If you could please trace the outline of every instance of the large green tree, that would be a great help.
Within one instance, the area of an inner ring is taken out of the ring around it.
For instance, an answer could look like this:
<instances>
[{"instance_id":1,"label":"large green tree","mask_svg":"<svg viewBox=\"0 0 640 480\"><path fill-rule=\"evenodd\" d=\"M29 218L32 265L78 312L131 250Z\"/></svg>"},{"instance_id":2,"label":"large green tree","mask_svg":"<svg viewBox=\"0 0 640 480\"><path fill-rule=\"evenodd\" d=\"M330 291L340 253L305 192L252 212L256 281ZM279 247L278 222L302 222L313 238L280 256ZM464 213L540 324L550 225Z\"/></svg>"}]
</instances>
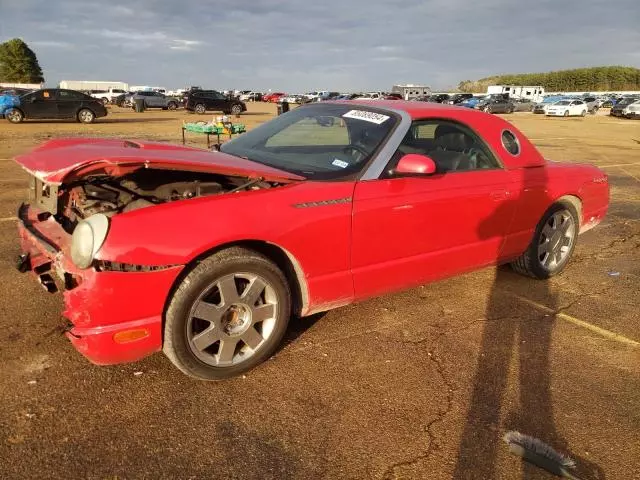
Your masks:
<instances>
[{"instance_id":1,"label":"large green tree","mask_svg":"<svg viewBox=\"0 0 640 480\"><path fill-rule=\"evenodd\" d=\"M22 39L16 38L0 44L0 82L23 83L39 83L44 82L43 73L37 59L36 55Z\"/></svg>"}]
</instances>

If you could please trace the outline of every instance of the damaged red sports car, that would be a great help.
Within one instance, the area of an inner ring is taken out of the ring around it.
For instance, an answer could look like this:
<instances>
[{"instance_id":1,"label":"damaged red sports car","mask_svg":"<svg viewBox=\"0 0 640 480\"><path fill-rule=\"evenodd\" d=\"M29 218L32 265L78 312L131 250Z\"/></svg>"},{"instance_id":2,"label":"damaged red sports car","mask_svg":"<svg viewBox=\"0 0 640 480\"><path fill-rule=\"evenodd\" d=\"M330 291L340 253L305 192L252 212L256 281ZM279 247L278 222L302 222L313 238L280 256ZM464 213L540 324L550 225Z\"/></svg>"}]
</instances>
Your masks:
<instances>
[{"instance_id":1,"label":"damaged red sports car","mask_svg":"<svg viewBox=\"0 0 640 480\"><path fill-rule=\"evenodd\" d=\"M608 208L609 194L607 175L594 166L546 161L516 127L496 116L453 106L398 101L362 102L311 103L276 118L212 151L152 142L77 138L52 140L16 159L31 175L30 201L19 208L19 231L23 253L17 261L20 271L32 271L48 291L63 290L68 339L93 363L106 364L134 361L161 350L185 373L201 379L220 379L244 372L272 355L284 335L290 317L307 315L491 265L510 263L516 271L542 280L560 272L568 262L579 234L600 223Z\"/></svg>"}]
</instances>

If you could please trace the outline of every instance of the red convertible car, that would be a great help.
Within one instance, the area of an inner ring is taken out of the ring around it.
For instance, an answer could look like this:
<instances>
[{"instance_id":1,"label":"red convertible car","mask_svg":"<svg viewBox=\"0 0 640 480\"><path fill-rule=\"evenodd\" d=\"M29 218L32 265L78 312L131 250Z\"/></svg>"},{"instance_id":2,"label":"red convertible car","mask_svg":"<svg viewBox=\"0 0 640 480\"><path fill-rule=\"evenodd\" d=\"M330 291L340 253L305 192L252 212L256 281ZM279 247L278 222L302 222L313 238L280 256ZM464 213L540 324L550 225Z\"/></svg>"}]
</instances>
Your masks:
<instances>
[{"instance_id":1,"label":"red convertible car","mask_svg":"<svg viewBox=\"0 0 640 480\"><path fill-rule=\"evenodd\" d=\"M510 263L516 271L542 280L560 272L567 265L579 234L600 223L608 208L609 190L607 175L594 166L546 161L521 132L498 116L453 106L404 101L344 102L310 103L278 117L212 151L152 142L77 138L51 140L16 161L31 174L31 199L19 208L19 231L23 253L17 261L20 271L33 271L48 291L64 290L67 337L81 353L97 365L134 361L161 349L181 371L200 379L220 379L244 372L271 356L284 335L290 317L307 315L491 265Z\"/></svg>"}]
</instances>

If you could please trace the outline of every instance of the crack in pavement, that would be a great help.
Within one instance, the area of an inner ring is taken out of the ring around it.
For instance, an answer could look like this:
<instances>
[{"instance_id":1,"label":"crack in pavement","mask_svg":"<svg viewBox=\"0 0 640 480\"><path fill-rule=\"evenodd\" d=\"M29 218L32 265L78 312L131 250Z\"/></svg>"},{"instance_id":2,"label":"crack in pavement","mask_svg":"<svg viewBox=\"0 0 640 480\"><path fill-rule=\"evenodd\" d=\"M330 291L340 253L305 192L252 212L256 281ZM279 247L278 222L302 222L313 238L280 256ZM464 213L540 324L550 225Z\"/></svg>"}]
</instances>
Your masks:
<instances>
[{"instance_id":1,"label":"crack in pavement","mask_svg":"<svg viewBox=\"0 0 640 480\"><path fill-rule=\"evenodd\" d=\"M429 458L433 452L441 448L433 428L437 424L443 422L446 416L450 413L453 408L453 401L454 393L457 389L455 383L451 380L447 376L442 362L435 352L435 347L438 343L440 339L447 335L448 331L440 328L440 333L433 342L432 348L427 351L428 358L435 366L436 371L442 382L446 388L446 405L444 409L440 407L437 415L427 423L425 430L427 434L427 447L425 451L409 459L394 463L387 468L383 474L382 478L386 480L397 478L395 472L398 468L411 466L422 460ZM417 341L401 341L400 343L420 344L428 339L428 337ZM443 307L443 313L445 312Z\"/></svg>"}]
</instances>

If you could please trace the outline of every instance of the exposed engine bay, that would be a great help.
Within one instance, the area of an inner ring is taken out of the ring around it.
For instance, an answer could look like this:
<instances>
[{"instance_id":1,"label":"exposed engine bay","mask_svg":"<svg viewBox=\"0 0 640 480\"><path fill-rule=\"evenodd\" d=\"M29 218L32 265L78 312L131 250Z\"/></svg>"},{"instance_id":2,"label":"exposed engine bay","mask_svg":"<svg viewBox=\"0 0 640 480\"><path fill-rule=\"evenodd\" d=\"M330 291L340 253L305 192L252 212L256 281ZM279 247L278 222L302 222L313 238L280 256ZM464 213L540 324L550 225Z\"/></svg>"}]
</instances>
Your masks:
<instances>
[{"instance_id":1,"label":"exposed engine bay","mask_svg":"<svg viewBox=\"0 0 640 480\"><path fill-rule=\"evenodd\" d=\"M47 185L34 178L32 184L32 200L45 210L54 215L65 228L71 230L78 221L100 212L108 216L174 201L206 196L277 187L275 182L267 182L260 178L252 178L187 171L140 168L117 178L102 172L93 172L85 177L57 187Z\"/></svg>"}]
</instances>

